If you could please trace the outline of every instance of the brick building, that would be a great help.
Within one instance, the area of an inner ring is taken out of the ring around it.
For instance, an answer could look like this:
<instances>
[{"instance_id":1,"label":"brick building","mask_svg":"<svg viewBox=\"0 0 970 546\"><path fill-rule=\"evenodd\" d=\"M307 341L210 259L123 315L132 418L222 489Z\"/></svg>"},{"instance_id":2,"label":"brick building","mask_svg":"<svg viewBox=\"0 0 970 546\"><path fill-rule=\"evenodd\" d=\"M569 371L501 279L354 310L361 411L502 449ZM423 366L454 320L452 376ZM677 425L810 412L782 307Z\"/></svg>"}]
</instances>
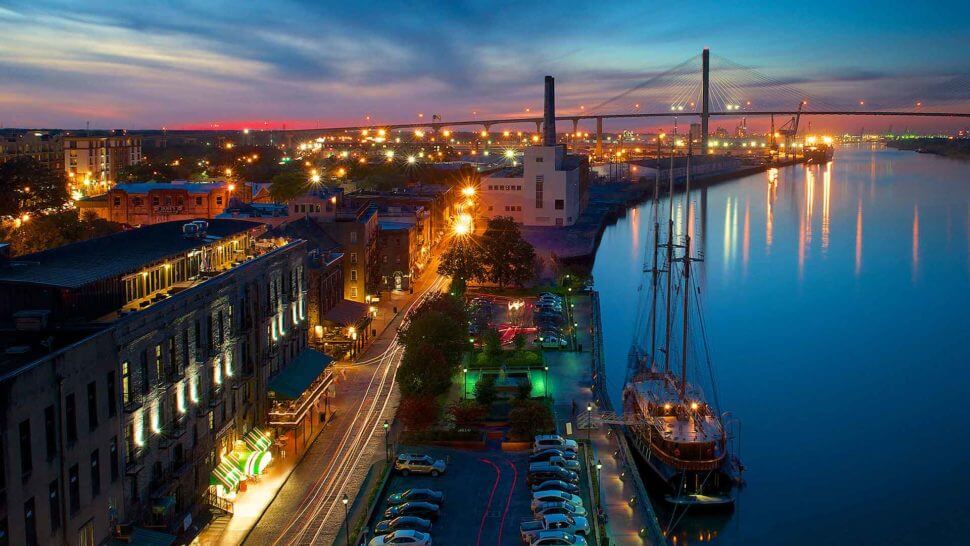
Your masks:
<instances>
[{"instance_id":1,"label":"brick building","mask_svg":"<svg viewBox=\"0 0 970 546\"><path fill-rule=\"evenodd\" d=\"M172 221L188 221L199 218L212 219L223 212L227 206L234 186L226 183L154 182L117 184L104 194L79 200L77 205L82 211L91 210L100 217L111 221L133 226L146 225Z\"/></svg>"}]
</instances>

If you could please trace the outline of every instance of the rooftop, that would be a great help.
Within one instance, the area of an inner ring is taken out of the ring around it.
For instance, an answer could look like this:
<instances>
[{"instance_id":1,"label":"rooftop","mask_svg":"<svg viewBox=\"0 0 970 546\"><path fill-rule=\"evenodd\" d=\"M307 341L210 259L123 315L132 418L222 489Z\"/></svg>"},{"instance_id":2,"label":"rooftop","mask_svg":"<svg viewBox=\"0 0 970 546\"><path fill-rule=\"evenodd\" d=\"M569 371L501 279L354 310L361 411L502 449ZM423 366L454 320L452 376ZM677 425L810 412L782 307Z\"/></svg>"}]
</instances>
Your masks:
<instances>
[{"instance_id":1,"label":"rooftop","mask_svg":"<svg viewBox=\"0 0 970 546\"><path fill-rule=\"evenodd\" d=\"M209 220L206 236L202 238L185 238L182 233L183 221L160 223L67 245L36 253L18 257L0 265L0 283L23 283L66 288L78 288L96 281L122 275L171 256L184 253L222 238L240 234L259 225L252 222L241 220L216 219Z\"/></svg>"},{"instance_id":2,"label":"rooftop","mask_svg":"<svg viewBox=\"0 0 970 546\"><path fill-rule=\"evenodd\" d=\"M206 194L216 190L225 189L225 184L221 183L198 183L178 181L174 182L160 182L151 181L147 182L125 183L116 184L112 189L123 191L130 194L146 194L150 191L157 190L182 190L192 193Z\"/></svg>"}]
</instances>

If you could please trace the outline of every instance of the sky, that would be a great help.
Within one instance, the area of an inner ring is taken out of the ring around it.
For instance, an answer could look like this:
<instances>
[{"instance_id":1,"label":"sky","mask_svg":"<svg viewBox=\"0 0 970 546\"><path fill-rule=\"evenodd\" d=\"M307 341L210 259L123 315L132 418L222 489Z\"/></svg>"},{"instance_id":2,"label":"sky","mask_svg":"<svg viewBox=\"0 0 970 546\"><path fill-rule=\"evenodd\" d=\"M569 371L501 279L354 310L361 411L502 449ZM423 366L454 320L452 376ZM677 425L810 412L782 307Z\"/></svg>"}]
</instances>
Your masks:
<instances>
[{"instance_id":1,"label":"sky","mask_svg":"<svg viewBox=\"0 0 970 546\"><path fill-rule=\"evenodd\" d=\"M751 108L795 108L800 93L814 106L916 108L970 112L970 2L865 2L817 0L810 2L627 2L295 1L126 1L0 0L0 122L5 127L82 128L203 128L302 128L418 121L438 113L444 120L533 115L541 110L543 75L555 75L559 113L590 111L608 113L665 111L674 103L688 104L699 90L701 49L712 49L712 78L720 87L719 104L752 102Z\"/></svg>"}]
</instances>

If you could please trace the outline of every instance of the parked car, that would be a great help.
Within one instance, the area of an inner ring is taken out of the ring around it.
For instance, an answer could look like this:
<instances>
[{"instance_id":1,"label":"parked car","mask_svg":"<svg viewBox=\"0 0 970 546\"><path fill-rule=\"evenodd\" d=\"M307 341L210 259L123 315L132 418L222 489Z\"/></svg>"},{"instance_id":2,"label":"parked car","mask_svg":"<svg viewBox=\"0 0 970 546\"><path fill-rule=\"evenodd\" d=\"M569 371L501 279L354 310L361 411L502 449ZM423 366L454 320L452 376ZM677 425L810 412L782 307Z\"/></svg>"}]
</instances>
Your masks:
<instances>
[{"instance_id":1,"label":"parked car","mask_svg":"<svg viewBox=\"0 0 970 546\"><path fill-rule=\"evenodd\" d=\"M570 451L574 453L578 451L578 445L576 441L564 438L558 435L538 435L534 438L533 449L533 453L552 448L564 451Z\"/></svg>"},{"instance_id":2,"label":"parked car","mask_svg":"<svg viewBox=\"0 0 970 546\"><path fill-rule=\"evenodd\" d=\"M532 493L532 508L544 502L560 502L558 501L569 502L578 506L583 504L581 498L576 495L556 490L545 490Z\"/></svg>"},{"instance_id":3,"label":"parked car","mask_svg":"<svg viewBox=\"0 0 970 546\"><path fill-rule=\"evenodd\" d=\"M570 451L557 449L558 448L549 448L533 453L529 458L529 462L547 462L552 457L560 457L564 459L576 459L576 454Z\"/></svg>"},{"instance_id":4,"label":"parked car","mask_svg":"<svg viewBox=\"0 0 970 546\"><path fill-rule=\"evenodd\" d=\"M576 472L563 468L551 465L547 463L531 463L526 481L528 485L534 485L549 480L558 480L571 483L578 483L579 477Z\"/></svg>"},{"instance_id":5,"label":"parked car","mask_svg":"<svg viewBox=\"0 0 970 546\"><path fill-rule=\"evenodd\" d=\"M399 530L414 530L426 533L430 533L432 526L431 521L415 516L400 516L395 518L382 520L375 525L373 532L375 536L386 534Z\"/></svg>"},{"instance_id":6,"label":"parked car","mask_svg":"<svg viewBox=\"0 0 970 546\"><path fill-rule=\"evenodd\" d=\"M369 546L401 545L414 546L432 546L432 540L430 535L416 530L400 530L384 535L376 536L369 542ZM561 543L564 544L572 544L570 543Z\"/></svg>"},{"instance_id":7,"label":"parked car","mask_svg":"<svg viewBox=\"0 0 970 546\"><path fill-rule=\"evenodd\" d=\"M402 453L397 456L394 465L395 470L406 476L412 473L419 474L429 474L435 477L445 472L446 468L445 460L435 459L428 455Z\"/></svg>"},{"instance_id":8,"label":"parked car","mask_svg":"<svg viewBox=\"0 0 970 546\"><path fill-rule=\"evenodd\" d=\"M520 536L525 544L530 544L544 531L559 531L584 536L588 536L589 530L589 525L588 520L584 517L578 516L574 517L566 514L551 514L532 521L523 522L520 526Z\"/></svg>"},{"instance_id":9,"label":"parked car","mask_svg":"<svg viewBox=\"0 0 970 546\"><path fill-rule=\"evenodd\" d=\"M552 530L554 531L543 531L538 534L531 543L530 546L587 546L586 540L581 536L566 532Z\"/></svg>"},{"instance_id":10,"label":"parked car","mask_svg":"<svg viewBox=\"0 0 970 546\"><path fill-rule=\"evenodd\" d=\"M442 492L424 488L412 488L404 491L391 494L387 498L388 505L394 505L401 504L412 501L419 501L430 502L438 504L442 504L445 496Z\"/></svg>"},{"instance_id":11,"label":"parked car","mask_svg":"<svg viewBox=\"0 0 970 546\"><path fill-rule=\"evenodd\" d=\"M428 502L415 501L413 502L407 502L403 504L388 507L384 513L384 517L389 519L401 516L416 516L424 519L435 520L440 513L440 507L436 504Z\"/></svg>"},{"instance_id":12,"label":"parked car","mask_svg":"<svg viewBox=\"0 0 970 546\"><path fill-rule=\"evenodd\" d=\"M549 458L547 462L551 465L556 466L578 472L581 468L581 464L578 460L574 459L565 459L561 457L554 456Z\"/></svg>"},{"instance_id":13,"label":"parked car","mask_svg":"<svg viewBox=\"0 0 970 546\"><path fill-rule=\"evenodd\" d=\"M560 501L558 502L546 502L538 504L532 507L533 514L537 517L542 516L556 514L566 514L572 516L586 516L586 511L584 506L580 505L575 505L569 502Z\"/></svg>"},{"instance_id":14,"label":"parked car","mask_svg":"<svg viewBox=\"0 0 970 546\"><path fill-rule=\"evenodd\" d=\"M539 294L537 299L542 300L546 300L546 299L550 300L561 301L563 300L562 296L549 292L544 292Z\"/></svg>"},{"instance_id":15,"label":"parked car","mask_svg":"<svg viewBox=\"0 0 970 546\"><path fill-rule=\"evenodd\" d=\"M557 490L575 494L579 493L580 489L578 485L560 480L547 480L532 486L532 491L551 490Z\"/></svg>"}]
</instances>

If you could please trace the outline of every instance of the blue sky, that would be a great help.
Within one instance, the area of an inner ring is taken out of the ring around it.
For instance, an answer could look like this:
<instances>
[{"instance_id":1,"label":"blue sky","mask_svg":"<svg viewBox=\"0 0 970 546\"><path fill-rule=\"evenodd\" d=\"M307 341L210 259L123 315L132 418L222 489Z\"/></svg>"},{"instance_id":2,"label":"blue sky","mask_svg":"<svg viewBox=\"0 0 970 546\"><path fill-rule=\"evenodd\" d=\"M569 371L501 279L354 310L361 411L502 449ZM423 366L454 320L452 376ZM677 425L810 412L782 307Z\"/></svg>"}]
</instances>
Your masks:
<instances>
[{"instance_id":1,"label":"blue sky","mask_svg":"<svg viewBox=\"0 0 970 546\"><path fill-rule=\"evenodd\" d=\"M477 2L197 1L139 2L0 0L0 121L6 126L84 127L177 127L308 126L363 123L368 114L373 122L416 121L419 113L441 113L446 120L488 115L521 114L541 108L542 75L555 74L561 112L598 104L711 47L719 67L725 58L833 105L868 103L902 108L918 97L929 107L966 108L970 91L946 83L970 72L970 9L967 2L633 2ZM662 111L680 91L669 81L611 102L603 111L628 111L638 102L642 111ZM761 93L738 84L735 97L762 103L783 100L778 93ZM678 77L683 88L690 78Z\"/></svg>"}]
</instances>

